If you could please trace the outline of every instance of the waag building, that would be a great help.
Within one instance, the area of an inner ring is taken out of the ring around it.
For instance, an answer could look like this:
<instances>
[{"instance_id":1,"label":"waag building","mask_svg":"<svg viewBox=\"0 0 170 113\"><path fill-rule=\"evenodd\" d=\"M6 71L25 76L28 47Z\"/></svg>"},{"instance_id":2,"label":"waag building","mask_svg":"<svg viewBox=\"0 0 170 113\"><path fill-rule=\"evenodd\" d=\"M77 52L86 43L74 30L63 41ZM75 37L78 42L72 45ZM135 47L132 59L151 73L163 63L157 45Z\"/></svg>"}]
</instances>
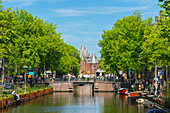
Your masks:
<instances>
[{"instance_id":1,"label":"waag building","mask_svg":"<svg viewBox=\"0 0 170 113\"><path fill-rule=\"evenodd\" d=\"M102 75L103 71L102 72L99 68L99 60L96 56L94 52L93 53L90 57L90 55L86 49L84 45L85 44L82 44L80 49L79 51L81 59L80 64L80 68L81 66L79 73L81 75L86 75L97 76Z\"/></svg>"}]
</instances>

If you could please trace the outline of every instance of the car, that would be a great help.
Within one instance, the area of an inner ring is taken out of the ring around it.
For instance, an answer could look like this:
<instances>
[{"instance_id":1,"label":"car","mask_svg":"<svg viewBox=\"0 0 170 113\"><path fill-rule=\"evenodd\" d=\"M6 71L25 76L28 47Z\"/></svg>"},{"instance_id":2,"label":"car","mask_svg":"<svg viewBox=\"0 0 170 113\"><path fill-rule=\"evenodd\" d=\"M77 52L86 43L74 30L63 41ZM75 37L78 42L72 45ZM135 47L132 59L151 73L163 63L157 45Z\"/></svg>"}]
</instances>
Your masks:
<instances>
[{"instance_id":1,"label":"car","mask_svg":"<svg viewBox=\"0 0 170 113\"><path fill-rule=\"evenodd\" d=\"M6 83L4 86L5 89L13 89L14 88L14 84L10 83Z\"/></svg>"}]
</instances>

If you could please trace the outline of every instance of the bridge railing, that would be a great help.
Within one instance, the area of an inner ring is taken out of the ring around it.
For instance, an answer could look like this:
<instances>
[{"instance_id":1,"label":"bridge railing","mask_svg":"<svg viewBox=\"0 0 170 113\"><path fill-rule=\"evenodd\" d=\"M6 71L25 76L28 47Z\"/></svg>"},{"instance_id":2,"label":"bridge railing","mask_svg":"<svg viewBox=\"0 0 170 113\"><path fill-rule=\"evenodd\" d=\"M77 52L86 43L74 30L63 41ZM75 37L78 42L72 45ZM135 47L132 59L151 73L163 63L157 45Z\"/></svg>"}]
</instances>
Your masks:
<instances>
[{"instance_id":1,"label":"bridge railing","mask_svg":"<svg viewBox=\"0 0 170 113\"><path fill-rule=\"evenodd\" d=\"M65 78L67 79L61 78L55 78L55 82L60 81L66 82L75 81L89 81L102 82L115 82L117 81L112 79L108 79L106 78L107 79L99 78L69 78L71 79Z\"/></svg>"}]
</instances>

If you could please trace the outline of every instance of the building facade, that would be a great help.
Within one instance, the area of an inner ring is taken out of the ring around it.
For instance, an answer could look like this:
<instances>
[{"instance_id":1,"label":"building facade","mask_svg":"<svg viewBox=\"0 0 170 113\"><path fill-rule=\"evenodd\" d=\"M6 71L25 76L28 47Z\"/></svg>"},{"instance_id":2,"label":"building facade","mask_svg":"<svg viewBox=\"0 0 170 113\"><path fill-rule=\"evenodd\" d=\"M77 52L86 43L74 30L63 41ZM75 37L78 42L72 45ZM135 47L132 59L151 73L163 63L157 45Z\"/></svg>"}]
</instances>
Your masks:
<instances>
[{"instance_id":1,"label":"building facade","mask_svg":"<svg viewBox=\"0 0 170 113\"><path fill-rule=\"evenodd\" d=\"M84 45L85 44L82 44L80 50L79 51L81 59L80 64L80 68L81 66L79 73L81 75L88 75L95 76L97 72L98 69L99 71L99 60L96 56L94 52L93 53L90 57L90 55L86 49Z\"/></svg>"}]
</instances>

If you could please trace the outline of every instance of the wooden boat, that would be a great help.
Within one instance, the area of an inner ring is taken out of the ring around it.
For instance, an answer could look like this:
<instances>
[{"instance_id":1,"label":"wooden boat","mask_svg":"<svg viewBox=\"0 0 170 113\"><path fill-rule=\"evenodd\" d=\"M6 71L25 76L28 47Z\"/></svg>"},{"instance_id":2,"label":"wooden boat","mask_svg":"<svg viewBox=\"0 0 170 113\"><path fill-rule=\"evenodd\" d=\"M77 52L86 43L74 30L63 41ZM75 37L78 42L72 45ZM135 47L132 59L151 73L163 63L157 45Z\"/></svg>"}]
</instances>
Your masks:
<instances>
[{"instance_id":1,"label":"wooden boat","mask_svg":"<svg viewBox=\"0 0 170 113\"><path fill-rule=\"evenodd\" d=\"M136 97L141 97L142 95L142 93L140 92L130 92L128 96L129 97L131 98Z\"/></svg>"},{"instance_id":2,"label":"wooden boat","mask_svg":"<svg viewBox=\"0 0 170 113\"><path fill-rule=\"evenodd\" d=\"M143 103L144 107L146 108L150 108L155 107L155 104L154 103L150 101L147 101Z\"/></svg>"},{"instance_id":3,"label":"wooden boat","mask_svg":"<svg viewBox=\"0 0 170 113\"><path fill-rule=\"evenodd\" d=\"M136 98L136 102L139 104L143 104L145 101L145 99L141 98L137 99Z\"/></svg>"},{"instance_id":4,"label":"wooden boat","mask_svg":"<svg viewBox=\"0 0 170 113\"><path fill-rule=\"evenodd\" d=\"M122 88L120 89L119 90L119 94L126 95L128 94L128 89L126 88Z\"/></svg>"},{"instance_id":5,"label":"wooden boat","mask_svg":"<svg viewBox=\"0 0 170 113\"><path fill-rule=\"evenodd\" d=\"M144 102L142 100L139 100L139 98L141 98L142 97L142 93L141 92L130 92L130 93L128 93L128 98L130 101L136 101L137 103L141 103ZM138 99L138 100L137 100Z\"/></svg>"}]
</instances>

